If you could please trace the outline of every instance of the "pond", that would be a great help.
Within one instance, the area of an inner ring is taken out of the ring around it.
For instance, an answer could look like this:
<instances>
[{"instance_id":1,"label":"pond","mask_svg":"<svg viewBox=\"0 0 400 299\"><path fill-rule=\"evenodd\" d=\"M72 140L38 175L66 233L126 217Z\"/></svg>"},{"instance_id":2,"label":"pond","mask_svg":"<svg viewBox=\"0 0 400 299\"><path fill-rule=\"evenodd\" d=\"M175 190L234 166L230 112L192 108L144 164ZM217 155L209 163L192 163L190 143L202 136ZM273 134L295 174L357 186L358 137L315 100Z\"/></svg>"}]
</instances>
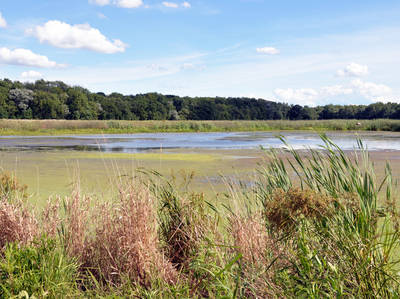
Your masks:
<instances>
[{"instance_id":1,"label":"pond","mask_svg":"<svg viewBox=\"0 0 400 299\"><path fill-rule=\"evenodd\" d=\"M226 132L222 133L159 133L118 135L40 136L0 136L0 170L15 173L21 182L28 185L32 201L35 205L42 206L49 196L68 196L77 181L84 192L97 195L103 198L111 198L116 191L115 181L123 177L132 177L138 169L155 170L167 176L183 171L195 173L194 190L211 193L224 192L226 186L220 175L234 179L248 180L263 161L265 155L259 146L279 148L284 145L277 137L279 132ZM352 133L332 132L327 135L344 150L351 150L357 145L357 137L361 138L371 152L371 157L376 163L378 175L382 177L386 160L390 161L394 174L399 174L400 164L400 133ZM298 149L306 147L317 148L322 142L318 134L310 132L282 132L289 144Z\"/></svg>"},{"instance_id":2,"label":"pond","mask_svg":"<svg viewBox=\"0 0 400 299\"><path fill-rule=\"evenodd\" d=\"M83 151L92 151L113 152L134 153L143 152L160 149L256 149L262 146L266 148L272 147L276 149L285 145L276 137L282 134L293 147L299 149L308 147L315 148L319 147L322 142L318 133L302 132L219 132L215 133L151 133L133 134L99 135L59 136L6 136L0 137L0 150L46 150L59 149ZM326 133L335 143L345 150L352 150L357 145L357 138L361 138L370 151L400 151L400 133L370 133L366 132L332 133Z\"/></svg>"}]
</instances>

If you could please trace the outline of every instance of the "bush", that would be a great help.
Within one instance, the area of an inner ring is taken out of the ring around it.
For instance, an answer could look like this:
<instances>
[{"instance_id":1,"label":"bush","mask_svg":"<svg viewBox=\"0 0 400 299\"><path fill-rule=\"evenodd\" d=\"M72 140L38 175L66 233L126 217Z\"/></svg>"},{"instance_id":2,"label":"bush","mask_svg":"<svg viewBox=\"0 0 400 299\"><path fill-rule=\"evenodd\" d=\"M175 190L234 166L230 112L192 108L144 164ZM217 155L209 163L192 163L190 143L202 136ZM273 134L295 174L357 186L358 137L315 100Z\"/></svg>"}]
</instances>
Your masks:
<instances>
[{"instance_id":1,"label":"bush","mask_svg":"<svg viewBox=\"0 0 400 299\"><path fill-rule=\"evenodd\" d=\"M78 294L76 285L78 265L74 260L66 256L54 240L46 239L42 238L31 245L21 246L14 243L9 243L5 248L2 259L0 261L0 298L8 298L24 293L39 298L75 298Z\"/></svg>"}]
</instances>

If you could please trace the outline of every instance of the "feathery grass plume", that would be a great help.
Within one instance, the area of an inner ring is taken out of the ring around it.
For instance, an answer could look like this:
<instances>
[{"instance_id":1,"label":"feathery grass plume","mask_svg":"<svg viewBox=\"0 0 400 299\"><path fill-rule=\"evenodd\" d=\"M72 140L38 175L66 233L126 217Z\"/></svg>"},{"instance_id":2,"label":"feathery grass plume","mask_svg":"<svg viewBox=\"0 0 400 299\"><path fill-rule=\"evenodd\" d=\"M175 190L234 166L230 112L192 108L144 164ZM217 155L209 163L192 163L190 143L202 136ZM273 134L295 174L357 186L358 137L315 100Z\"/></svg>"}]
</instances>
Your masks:
<instances>
[{"instance_id":1,"label":"feathery grass plume","mask_svg":"<svg viewBox=\"0 0 400 299\"><path fill-rule=\"evenodd\" d=\"M20 185L15 176L6 173L0 174L0 251L7 243L14 242L25 244L30 242L39 234L38 223L33 213L26 208L24 202L27 197L26 186Z\"/></svg>"},{"instance_id":2,"label":"feathery grass plume","mask_svg":"<svg viewBox=\"0 0 400 299\"><path fill-rule=\"evenodd\" d=\"M247 263L251 264L264 263L265 261L265 253L270 242L265 225L262 220L262 215L254 215L251 217L246 218L234 216L230 217L231 227L231 232L233 237L235 250L236 250L242 254L242 260Z\"/></svg>"},{"instance_id":3,"label":"feathery grass plume","mask_svg":"<svg viewBox=\"0 0 400 299\"><path fill-rule=\"evenodd\" d=\"M88 275L98 282L104 282L107 286L119 285L125 277L133 282L149 288L152 281L160 278L169 283L175 282L177 278L176 271L164 256L160 248L157 231L156 207L154 205L154 200L146 186L134 184L125 186L120 188L119 197L115 202L91 206L91 198L81 196L79 192L75 192L73 196L65 201L66 218L61 231L66 249L70 256L76 257L81 264L80 268L84 276Z\"/></svg>"},{"instance_id":4,"label":"feathery grass plume","mask_svg":"<svg viewBox=\"0 0 400 299\"><path fill-rule=\"evenodd\" d=\"M94 237L90 239L87 244L90 259L87 263L94 274L98 271L97 276L109 283L115 284L121 282L121 277L126 276L134 282L149 288L152 281L160 278L169 283L174 283L177 278L177 274L171 263L165 258L160 248L157 229L156 209L154 199L146 186L130 185L120 190L120 196L118 204L111 205L104 205L99 209L92 220L95 225Z\"/></svg>"},{"instance_id":5,"label":"feathery grass plume","mask_svg":"<svg viewBox=\"0 0 400 299\"><path fill-rule=\"evenodd\" d=\"M87 248L86 244L87 238L90 233L90 225L89 221L91 202L91 198L87 196L82 195L79 188L75 188L71 196L66 198L63 202L64 213L65 215L61 225L59 233L66 251L71 256L76 257L79 261L83 262L83 267L88 259L87 254Z\"/></svg>"},{"instance_id":6,"label":"feathery grass plume","mask_svg":"<svg viewBox=\"0 0 400 299\"><path fill-rule=\"evenodd\" d=\"M230 232L233 238L234 246L234 252L241 255L239 262L242 287L240 291L245 298L269 298L282 296L282 287L275 283L274 278L276 271L289 266L289 253L287 245L268 233L261 213L254 213L253 215L245 217L235 215L230 217L230 221L231 225Z\"/></svg>"},{"instance_id":7,"label":"feathery grass plume","mask_svg":"<svg viewBox=\"0 0 400 299\"><path fill-rule=\"evenodd\" d=\"M57 236L62 220L60 214L60 203L61 199L58 197L55 201L49 198L46 205L41 214L40 221L40 228L43 233L47 236L52 238Z\"/></svg>"},{"instance_id":8,"label":"feathery grass plume","mask_svg":"<svg viewBox=\"0 0 400 299\"><path fill-rule=\"evenodd\" d=\"M14 242L23 244L27 244L34 240L35 237L39 235L38 223L35 217L32 212L28 211L23 205L17 204L12 204L5 201L0 201L0 251L8 243Z\"/></svg>"}]
</instances>

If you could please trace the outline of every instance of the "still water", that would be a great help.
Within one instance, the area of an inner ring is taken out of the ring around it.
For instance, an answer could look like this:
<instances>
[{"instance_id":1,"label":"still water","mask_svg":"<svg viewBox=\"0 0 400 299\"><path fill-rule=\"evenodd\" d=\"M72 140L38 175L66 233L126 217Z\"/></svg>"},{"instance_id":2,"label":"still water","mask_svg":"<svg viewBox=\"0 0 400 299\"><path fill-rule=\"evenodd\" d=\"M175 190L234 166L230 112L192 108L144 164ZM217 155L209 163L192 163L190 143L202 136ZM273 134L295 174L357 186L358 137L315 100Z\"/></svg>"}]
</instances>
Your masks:
<instances>
[{"instance_id":1,"label":"still water","mask_svg":"<svg viewBox=\"0 0 400 299\"><path fill-rule=\"evenodd\" d=\"M198 149L255 149L261 146L277 148L284 147L283 143L276 137L281 133L294 148L318 148L322 142L318 134L305 132L218 132L216 133L150 133L134 134L100 135L58 136L6 136L0 137L0 150L60 150L74 150L133 153L138 152L144 152L156 149L181 149L185 148ZM358 133L335 133L326 133L335 143L345 150L352 150L357 145L357 138L361 138L370 151L400 151L400 133L370 133L366 132Z\"/></svg>"}]
</instances>

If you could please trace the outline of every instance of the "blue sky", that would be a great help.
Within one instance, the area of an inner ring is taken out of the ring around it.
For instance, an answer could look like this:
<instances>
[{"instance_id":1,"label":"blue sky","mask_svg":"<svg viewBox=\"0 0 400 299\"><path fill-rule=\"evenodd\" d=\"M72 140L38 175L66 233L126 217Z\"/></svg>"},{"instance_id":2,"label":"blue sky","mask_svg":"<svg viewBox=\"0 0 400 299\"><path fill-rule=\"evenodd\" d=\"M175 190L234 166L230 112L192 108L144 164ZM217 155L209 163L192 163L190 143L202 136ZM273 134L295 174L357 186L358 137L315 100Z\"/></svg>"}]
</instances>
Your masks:
<instances>
[{"instance_id":1,"label":"blue sky","mask_svg":"<svg viewBox=\"0 0 400 299\"><path fill-rule=\"evenodd\" d=\"M23 81L33 81L37 79L58 80L85 87L92 91L117 92L128 94L156 92L186 96L246 96L311 106L330 103L347 104L366 104L378 101L400 101L400 2L385 0L326 1L208 0L69 0L2 0L0 7L0 77Z\"/></svg>"}]
</instances>

